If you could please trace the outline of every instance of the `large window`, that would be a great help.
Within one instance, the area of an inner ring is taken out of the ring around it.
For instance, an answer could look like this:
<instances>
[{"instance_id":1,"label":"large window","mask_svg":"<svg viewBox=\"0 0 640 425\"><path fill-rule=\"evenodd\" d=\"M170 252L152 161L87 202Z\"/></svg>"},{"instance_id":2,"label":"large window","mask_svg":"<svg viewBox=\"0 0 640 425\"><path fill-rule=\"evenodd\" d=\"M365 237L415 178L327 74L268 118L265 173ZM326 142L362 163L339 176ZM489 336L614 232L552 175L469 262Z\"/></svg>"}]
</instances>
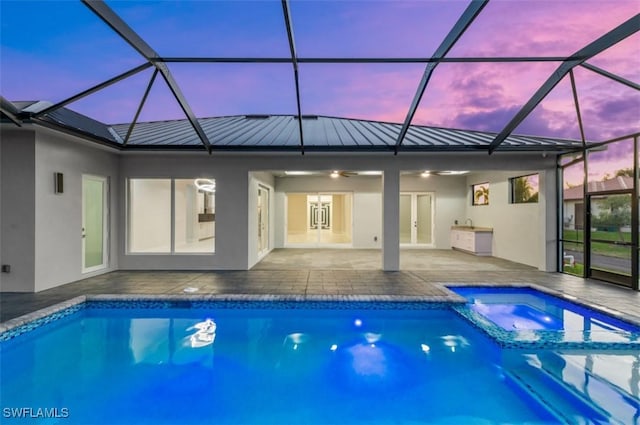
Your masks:
<instances>
[{"instance_id":1,"label":"large window","mask_svg":"<svg viewBox=\"0 0 640 425\"><path fill-rule=\"evenodd\" d=\"M132 253L214 253L215 243L215 181L208 179L130 179L128 189L128 251Z\"/></svg>"},{"instance_id":2,"label":"large window","mask_svg":"<svg viewBox=\"0 0 640 425\"><path fill-rule=\"evenodd\" d=\"M539 196L539 174L531 174L510 179L511 203L537 203Z\"/></svg>"},{"instance_id":3,"label":"large window","mask_svg":"<svg viewBox=\"0 0 640 425\"><path fill-rule=\"evenodd\" d=\"M171 252L171 179L129 179L129 224L128 231L129 251L140 253L166 253Z\"/></svg>"}]
</instances>

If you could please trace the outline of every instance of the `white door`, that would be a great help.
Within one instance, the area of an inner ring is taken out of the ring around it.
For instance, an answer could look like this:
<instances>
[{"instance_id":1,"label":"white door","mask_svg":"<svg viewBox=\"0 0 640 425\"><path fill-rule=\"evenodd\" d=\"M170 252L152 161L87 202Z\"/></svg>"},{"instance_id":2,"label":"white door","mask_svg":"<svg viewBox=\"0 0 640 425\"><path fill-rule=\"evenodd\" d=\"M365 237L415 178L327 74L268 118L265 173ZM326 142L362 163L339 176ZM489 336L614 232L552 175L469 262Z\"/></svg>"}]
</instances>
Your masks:
<instances>
[{"instance_id":1,"label":"white door","mask_svg":"<svg viewBox=\"0 0 640 425\"><path fill-rule=\"evenodd\" d=\"M407 246L433 246L433 221L434 223L433 205L434 197L432 193L400 193L400 220L399 224L400 238L400 244Z\"/></svg>"},{"instance_id":2,"label":"white door","mask_svg":"<svg viewBox=\"0 0 640 425\"><path fill-rule=\"evenodd\" d=\"M264 255L269 249L269 189L259 185L258 192L258 212L257 210L258 218L258 255Z\"/></svg>"},{"instance_id":3,"label":"white door","mask_svg":"<svg viewBox=\"0 0 640 425\"><path fill-rule=\"evenodd\" d=\"M107 178L98 176L83 175L82 180L82 269L83 273L95 271L107 267L108 225L108 193Z\"/></svg>"}]
</instances>

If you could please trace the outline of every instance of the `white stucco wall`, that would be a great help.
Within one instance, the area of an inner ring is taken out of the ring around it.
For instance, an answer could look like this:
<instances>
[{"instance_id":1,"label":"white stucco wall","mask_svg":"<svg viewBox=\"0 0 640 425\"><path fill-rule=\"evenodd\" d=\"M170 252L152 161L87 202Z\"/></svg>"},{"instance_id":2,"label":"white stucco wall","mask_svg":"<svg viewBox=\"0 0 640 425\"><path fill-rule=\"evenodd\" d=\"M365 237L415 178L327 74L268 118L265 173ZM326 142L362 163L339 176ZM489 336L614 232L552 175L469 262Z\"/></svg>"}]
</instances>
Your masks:
<instances>
[{"instance_id":1,"label":"white stucco wall","mask_svg":"<svg viewBox=\"0 0 640 425\"><path fill-rule=\"evenodd\" d=\"M210 156L202 152L196 152L189 154L170 153L166 154L134 153L121 157L119 186L122 193L126 193L127 178L170 178L179 179L210 178L216 180L216 192L215 253L146 254L142 253L128 253L126 249L126 236L127 232L126 205L120 204L118 215L122 224L119 228L119 264L121 269L164 270L208 270L212 269L245 270L248 264L248 224L249 198L248 194L249 180L249 163L241 157Z\"/></svg>"},{"instance_id":2,"label":"white stucco wall","mask_svg":"<svg viewBox=\"0 0 640 425\"><path fill-rule=\"evenodd\" d=\"M549 186L555 187L554 170L530 170L526 171L492 171L475 173L466 178L466 215L459 222L463 225L466 218L470 218L476 227L493 227L493 239L492 244L493 256L528 265L544 270L551 270L555 261L554 249L555 243L555 190L549 190ZM540 197L538 203L514 204L509 202L510 193L509 178L539 172ZM489 182L489 205L472 206L471 185Z\"/></svg>"},{"instance_id":3,"label":"white stucco wall","mask_svg":"<svg viewBox=\"0 0 640 425\"><path fill-rule=\"evenodd\" d=\"M4 291L38 291L86 277L81 272L81 174L101 175L110 178L111 231L109 269L187 270L248 269L257 261L256 218L257 186L260 182L273 189L271 201L270 247L284 246L284 196L285 192L332 191L353 193L353 246L357 248L382 248L386 233L389 270L393 269L397 247L391 246L398 233L397 214L387 216L387 230L383 231L383 209L382 177L320 178L272 178L272 171L295 170L381 170L390 175L400 175L401 171L463 169L484 173L473 177L473 181L492 180L492 206L471 208L468 190L471 178L433 176L428 180L403 176L389 181L401 191L435 192L436 248L449 248L449 228L455 220L474 219L474 224L494 227L496 231L494 255L549 270L555 255L555 238L554 159L536 154L513 154L497 153L491 156L475 154L313 154L207 154L203 152L183 153L118 152L51 130L9 129L3 125L1 148L1 264L10 264L13 272L0 276L0 288ZM212 254L127 254L126 249L126 178L187 178L206 177L216 179L216 252ZM508 177L525 174L528 170L541 170L541 188L545 188L538 205L508 205ZM53 194L53 172L63 172L65 177L65 194ZM398 190L389 186L389 196L397 197ZM516 230L521 236L514 239ZM496 172L484 170L512 170Z\"/></svg>"},{"instance_id":4,"label":"white stucco wall","mask_svg":"<svg viewBox=\"0 0 640 425\"><path fill-rule=\"evenodd\" d=\"M0 231L0 248L2 260L1 264L5 264L11 267L10 273L0 273L0 290L14 292L33 292L35 288L35 229L36 199L34 195L35 183L35 131L7 129L3 127L0 136L1 166L0 183L0 196L2 197Z\"/></svg>"},{"instance_id":5,"label":"white stucco wall","mask_svg":"<svg viewBox=\"0 0 640 425\"><path fill-rule=\"evenodd\" d=\"M117 186L118 176L118 156L112 151L105 150L48 130L39 130L36 135L35 156L35 197L36 201L35 218L35 290L39 291L94 275L118 269L117 211L121 196ZM93 175L106 177L110 186L109 203L108 268L97 272L88 274L82 274L82 175ZM64 193L54 194L53 172L61 172L64 176Z\"/></svg>"}]
</instances>

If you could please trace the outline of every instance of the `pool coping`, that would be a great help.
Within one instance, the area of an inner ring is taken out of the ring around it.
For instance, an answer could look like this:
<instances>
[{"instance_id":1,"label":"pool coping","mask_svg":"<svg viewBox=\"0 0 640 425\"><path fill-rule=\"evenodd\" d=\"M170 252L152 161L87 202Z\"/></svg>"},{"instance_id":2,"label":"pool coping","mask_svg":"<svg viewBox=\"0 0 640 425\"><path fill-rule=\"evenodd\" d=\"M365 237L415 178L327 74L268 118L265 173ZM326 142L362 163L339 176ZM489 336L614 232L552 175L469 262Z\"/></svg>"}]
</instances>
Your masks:
<instances>
[{"instance_id":1,"label":"pool coping","mask_svg":"<svg viewBox=\"0 0 640 425\"><path fill-rule=\"evenodd\" d=\"M629 314L580 299L572 295L536 284L523 282L505 283L498 284L487 282L457 282L453 283L441 282L437 283L448 295L427 296L421 295L336 295L314 294L301 295L283 294L278 295L266 294L93 294L77 296L70 299L9 320L0 324L0 341L5 333L20 327L29 326L26 330L20 334L73 313L83 307L86 302L97 301L123 301L214 302L237 301L279 302L407 302L430 303L444 303L461 306L466 304L467 300L449 289L453 287L481 287L530 288L548 294L613 317L636 326L640 326L640 317Z\"/></svg>"},{"instance_id":2,"label":"pool coping","mask_svg":"<svg viewBox=\"0 0 640 425\"><path fill-rule=\"evenodd\" d=\"M320 294L298 295L240 294L102 294L82 295L9 320L0 324L0 335L19 327L38 322L34 327L56 320L64 316L55 317L50 320L43 320L76 306L80 307L84 303L94 301L159 301L178 302L182 301L195 302L255 301L260 302L406 302L463 304L467 302L465 298L445 288L447 295L441 296L373 295L324 295ZM72 310L70 314L78 310Z\"/></svg>"},{"instance_id":3,"label":"pool coping","mask_svg":"<svg viewBox=\"0 0 640 425\"><path fill-rule=\"evenodd\" d=\"M640 316L627 313L581 299L573 295L537 284L531 283L501 283L497 285L492 283L472 282L455 282L457 283L444 284L447 288L462 287L488 287L497 288L501 287L508 288L530 288L546 294L560 298L564 300L595 311L603 314L610 315L619 320L624 321L636 326L640 326Z\"/></svg>"}]
</instances>

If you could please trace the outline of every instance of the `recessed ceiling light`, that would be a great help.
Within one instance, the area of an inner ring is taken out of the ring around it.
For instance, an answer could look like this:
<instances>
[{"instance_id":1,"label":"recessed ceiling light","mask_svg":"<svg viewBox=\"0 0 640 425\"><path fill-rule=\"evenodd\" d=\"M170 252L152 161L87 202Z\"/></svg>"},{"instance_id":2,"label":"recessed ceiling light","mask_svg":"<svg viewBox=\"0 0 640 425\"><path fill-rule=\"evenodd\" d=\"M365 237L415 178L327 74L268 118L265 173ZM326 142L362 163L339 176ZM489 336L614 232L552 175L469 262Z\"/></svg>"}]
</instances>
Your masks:
<instances>
[{"instance_id":1,"label":"recessed ceiling light","mask_svg":"<svg viewBox=\"0 0 640 425\"><path fill-rule=\"evenodd\" d=\"M449 170L445 171L440 171L436 174L443 175L461 175L466 174L470 171L458 171Z\"/></svg>"},{"instance_id":2,"label":"recessed ceiling light","mask_svg":"<svg viewBox=\"0 0 640 425\"><path fill-rule=\"evenodd\" d=\"M312 173L308 171L284 171L285 175L297 176L304 175L311 175Z\"/></svg>"},{"instance_id":3,"label":"recessed ceiling light","mask_svg":"<svg viewBox=\"0 0 640 425\"><path fill-rule=\"evenodd\" d=\"M338 178L340 174L339 173L337 170L335 170L329 175L333 178Z\"/></svg>"},{"instance_id":4,"label":"recessed ceiling light","mask_svg":"<svg viewBox=\"0 0 640 425\"><path fill-rule=\"evenodd\" d=\"M420 175L421 177L426 178L430 176L431 174L431 172L429 171L423 171Z\"/></svg>"}]
</instances>

